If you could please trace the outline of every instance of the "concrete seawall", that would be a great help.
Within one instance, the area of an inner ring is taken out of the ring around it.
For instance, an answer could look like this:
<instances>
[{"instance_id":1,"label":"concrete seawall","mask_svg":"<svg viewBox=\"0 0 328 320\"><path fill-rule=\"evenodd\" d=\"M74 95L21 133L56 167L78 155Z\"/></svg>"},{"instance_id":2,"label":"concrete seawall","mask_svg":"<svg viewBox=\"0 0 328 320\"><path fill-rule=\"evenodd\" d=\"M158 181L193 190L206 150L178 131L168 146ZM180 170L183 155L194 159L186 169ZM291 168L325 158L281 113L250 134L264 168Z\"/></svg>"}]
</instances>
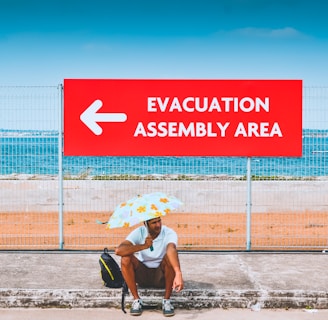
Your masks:
<instances>
[{"instance_id":1,"label":"concrete seawall","mask_svg":"<svg viewBox=\"0 0 328 320\"><path fill-rule=\"evenodd\" d=\"M247 181L233 181L227 180L211 181L121 181L69 180L64 182L63 193L63 198L66 211L106 211L113 210L119 203L139 194L157 191L163 191L176 196L182 200L184 204L180 211L190 213L197 212L215 213L244 212L247 196ZM251 189L252 199L252 212L277 212L300 211L328 211L328 181L314 180L316 181L253 181ZM58 210L58 181L52 180L0 180L1 192L0 196L1 212L30 212L54 212Z\"/></svg>"}]
</instances>

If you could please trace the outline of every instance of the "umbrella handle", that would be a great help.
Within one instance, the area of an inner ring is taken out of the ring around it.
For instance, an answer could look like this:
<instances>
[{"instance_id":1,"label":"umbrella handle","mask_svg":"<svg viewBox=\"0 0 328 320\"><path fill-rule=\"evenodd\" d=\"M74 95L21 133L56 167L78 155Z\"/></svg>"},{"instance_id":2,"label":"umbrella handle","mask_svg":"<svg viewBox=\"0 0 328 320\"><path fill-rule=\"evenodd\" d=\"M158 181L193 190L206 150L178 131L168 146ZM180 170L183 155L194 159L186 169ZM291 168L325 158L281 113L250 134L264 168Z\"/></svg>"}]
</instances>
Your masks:
<instances>
[{"instance_id":1,"label":"umbrella handle","mask_svg":"<svg viewBox=\"0 0 328 320\"><path fill-rule=\"evenodd\" d=\"M145 225L148 233L149 235L149 230L147 222L145 222ZM153 251L154 249L152 244L149 249L151 250L149 251Z\"/></svg>"}]
</instances>

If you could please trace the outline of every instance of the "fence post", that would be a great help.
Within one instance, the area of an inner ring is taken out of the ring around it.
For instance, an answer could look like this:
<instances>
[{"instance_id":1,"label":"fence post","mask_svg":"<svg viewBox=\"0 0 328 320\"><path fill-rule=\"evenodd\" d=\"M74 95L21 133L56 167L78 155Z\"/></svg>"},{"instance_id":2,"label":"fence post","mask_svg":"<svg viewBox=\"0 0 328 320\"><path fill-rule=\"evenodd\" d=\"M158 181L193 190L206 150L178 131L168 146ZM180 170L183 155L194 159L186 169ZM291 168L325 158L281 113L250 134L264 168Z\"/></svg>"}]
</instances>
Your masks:
<instances>
[{"instance_id":1,"label":"fence post","mask_svg":"<svg viewBox=\"0 0 328 320\"><path fill-rule=\"evenodd\" d=\"M59 233L59 250L63 250L64 246L63 233L63 167L62 163L63 157L63 86L61 83L58 88L59 88L60 92L60 99L59 118L59 122L58 145L58 197L59 217L58 221Z\"/></svg>"},{"instance_id":2,"label":"fence post","mask_svg":"<svg viewBox=\"0 0 328 320\"><path fill-rule=\"evenodd\" d=\"M246 250L249 251L251 250L251 207L252 205L251 200L252 202L251 195L251 159L249 156L247 159L247 199L246 206L247 218L246 225L247 223L246 230Z\"/></svg>"}]
</instances>

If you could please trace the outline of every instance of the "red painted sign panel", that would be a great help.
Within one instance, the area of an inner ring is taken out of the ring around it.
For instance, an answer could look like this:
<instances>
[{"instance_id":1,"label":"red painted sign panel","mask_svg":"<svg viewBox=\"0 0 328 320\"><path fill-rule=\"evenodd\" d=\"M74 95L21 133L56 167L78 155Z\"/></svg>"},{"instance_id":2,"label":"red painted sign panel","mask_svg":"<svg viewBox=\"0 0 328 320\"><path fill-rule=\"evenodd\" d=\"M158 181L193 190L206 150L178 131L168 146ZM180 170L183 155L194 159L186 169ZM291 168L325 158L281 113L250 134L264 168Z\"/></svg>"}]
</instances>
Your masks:
<instances>
[{"instance_id":1,"label":"red painted sign panel","mask_svg":"<svg viewBox=\"0 0 328 320\"><path fill-rule=\"evenodd\" d=\"M64 79L64 155L116 156L302 156L302 80L135 80L113 79Z\"/></svg>"}]
</instances>

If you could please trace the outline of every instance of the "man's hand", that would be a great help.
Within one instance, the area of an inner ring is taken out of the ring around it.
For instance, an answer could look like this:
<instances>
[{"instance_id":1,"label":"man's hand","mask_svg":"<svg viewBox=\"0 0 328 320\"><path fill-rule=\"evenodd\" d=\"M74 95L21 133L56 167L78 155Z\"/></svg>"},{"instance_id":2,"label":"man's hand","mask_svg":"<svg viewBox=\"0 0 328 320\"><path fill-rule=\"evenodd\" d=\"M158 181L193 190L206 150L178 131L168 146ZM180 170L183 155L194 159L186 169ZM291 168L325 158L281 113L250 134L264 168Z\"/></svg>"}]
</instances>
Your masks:
<instances>
[{"instance_id":1,"label":"man's hand","mask_svg":"<svg viewBox=\"0 0 328 320\"><path fill-rule=\"evenodd\" d=\"M176 272L175 277L173 283L173 290L177 292L180 292L184 287L183 281L182 274L181 272Z\"/></svg>"},{"instance_id":2,"label":"man's hand","mask_svg":"<svg viewBox=\"0 0 328 320\"><path fill-rule=\"evenodd\" d=\"M139 244L133 245L130 241L126 240L121 243L115 250L115 254L122 257L131 255L142 250L144 250L148 248L152 245L153 241L151 238L147 240L148 236L144 244Z\"/></svg>"}]
</instances>

